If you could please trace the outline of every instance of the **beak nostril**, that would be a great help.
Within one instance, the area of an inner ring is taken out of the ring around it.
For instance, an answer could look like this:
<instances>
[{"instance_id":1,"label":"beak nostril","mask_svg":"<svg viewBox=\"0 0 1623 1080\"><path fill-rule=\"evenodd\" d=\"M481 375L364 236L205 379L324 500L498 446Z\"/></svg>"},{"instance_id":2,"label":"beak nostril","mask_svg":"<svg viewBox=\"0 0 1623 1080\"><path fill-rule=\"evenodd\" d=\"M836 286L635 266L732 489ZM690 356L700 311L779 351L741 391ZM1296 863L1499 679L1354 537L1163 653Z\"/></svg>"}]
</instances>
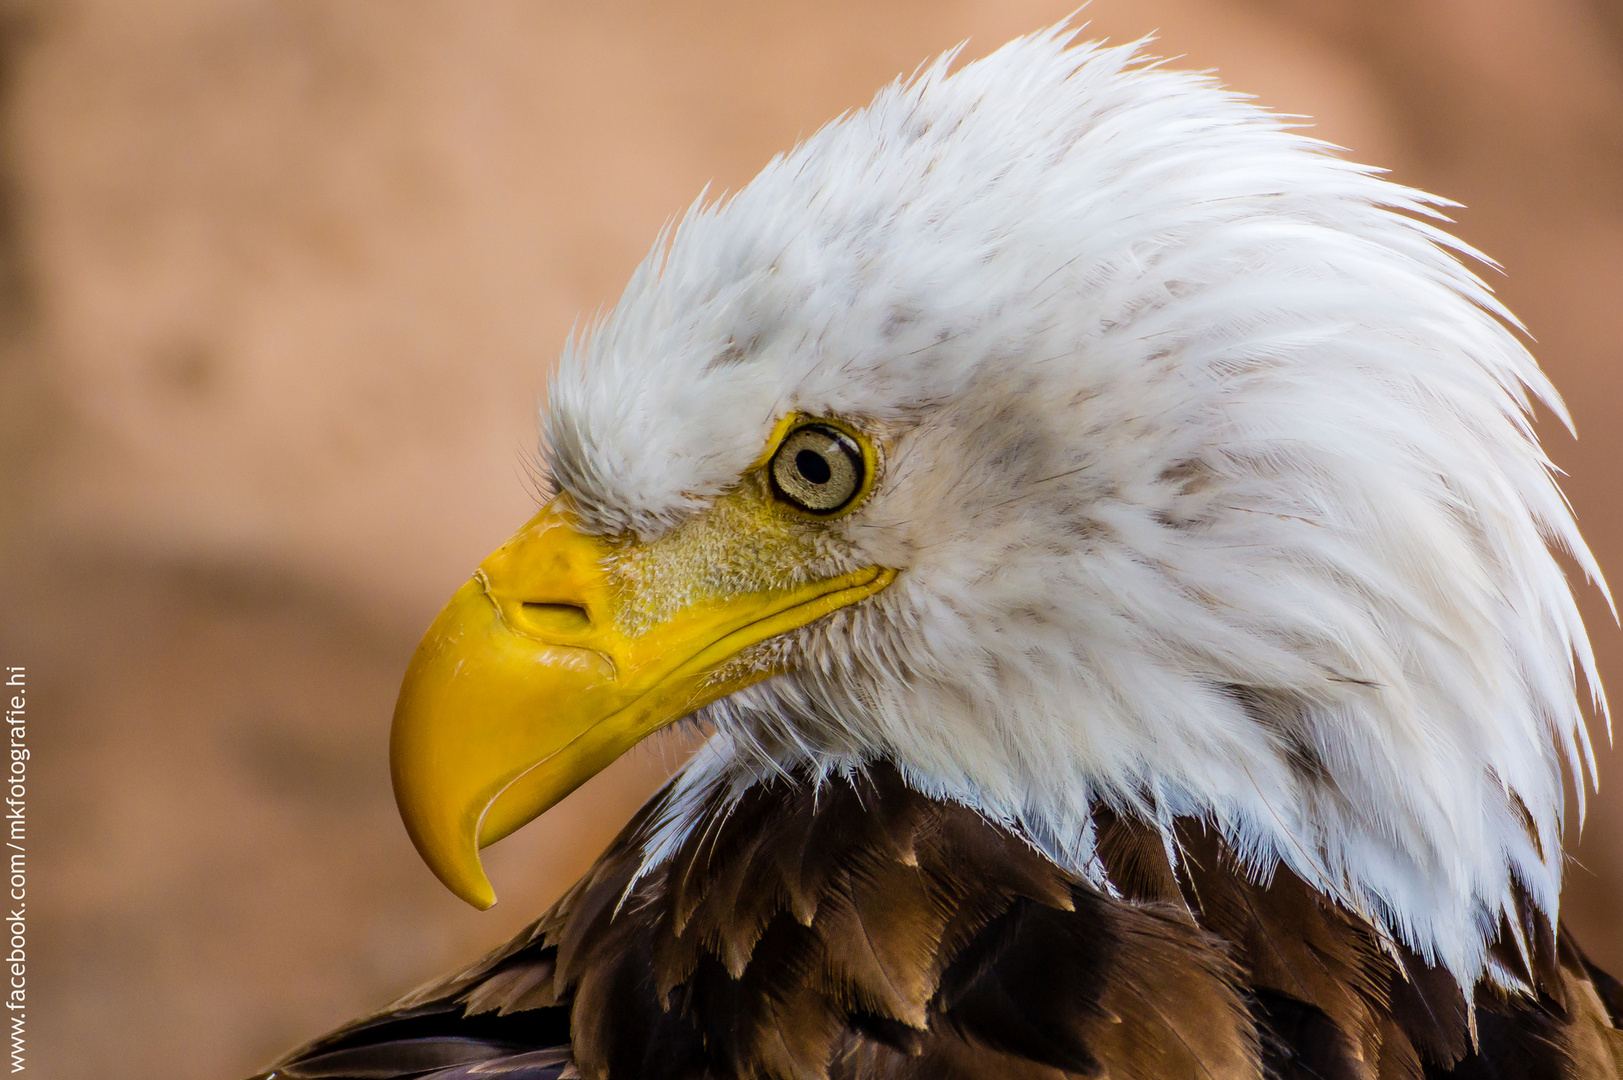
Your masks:
<instances>
[{"instance_id":1,"label":"beak nostril","mask_svg":"<svg viewBox=\"0 0 1623 1080\"><path fill-rule=\"evenodd\" d=\"M534 632L569 635L583 633L591 628L592 621L586 607L567 603L523 602L520 606L521 616L526 628Z\"/></svg>"}]
</instances>

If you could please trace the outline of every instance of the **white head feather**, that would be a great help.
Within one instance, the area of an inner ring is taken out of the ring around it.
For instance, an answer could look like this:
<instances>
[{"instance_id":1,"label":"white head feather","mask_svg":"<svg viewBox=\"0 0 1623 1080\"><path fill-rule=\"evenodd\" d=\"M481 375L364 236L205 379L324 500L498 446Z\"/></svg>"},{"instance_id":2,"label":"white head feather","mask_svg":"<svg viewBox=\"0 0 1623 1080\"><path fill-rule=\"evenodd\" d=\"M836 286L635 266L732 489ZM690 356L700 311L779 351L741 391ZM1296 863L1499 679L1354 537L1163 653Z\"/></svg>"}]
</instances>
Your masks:
<instances>
[{"instance_id":1,"label":"white head feather","mask_svg":"<svg viewBox=\"0 0 1623 1080\"><path fill-rule=\"evenodd\" d=\"M898 581L874 599L777 642L800 666L706 709L718 733L682 779L688 793L747 784L787 764L837 771L889 756L921 790L967 802L1019 827L1053 857L1098 881L1088 809L1097 799L1166 827L1177 814L1207 816L1263 877L1282 863L1472 985L1484 976L1510 983L1485 952L1518 883L1553 919L1560 889L1564 769L1591 770L1574 664L1598 695L1589 642L1550 543L1600 579L1528 424L1530 395L1566 417L1554 391L1506 324L1515 322L1454 253L1473 254L1429 222L1444 201L1382 180L1201 75L1163 70L1130 46L1075 45L1053 28L948 74L949 56L814 135L725 202L695 205L638 269L615 311L567 351L553 381L546 432L553 474L596 530L657 537L736 483L786 412L853 417L881 434L887 456L873 497L831 531L836 562L900 568ZM686 825L681 800L650 860Z\"/></svg>"}]
</instances>

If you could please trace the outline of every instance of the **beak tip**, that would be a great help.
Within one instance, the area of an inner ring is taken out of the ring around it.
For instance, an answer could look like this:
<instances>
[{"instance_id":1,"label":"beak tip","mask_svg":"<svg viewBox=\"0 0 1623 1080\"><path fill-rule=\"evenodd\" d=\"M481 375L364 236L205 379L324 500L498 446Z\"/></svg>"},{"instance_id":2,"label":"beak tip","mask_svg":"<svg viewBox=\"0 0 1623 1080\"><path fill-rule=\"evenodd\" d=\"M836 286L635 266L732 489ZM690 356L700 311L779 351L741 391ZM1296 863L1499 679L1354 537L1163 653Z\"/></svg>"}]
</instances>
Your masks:
<instances>
[{"instance_id":1,"label":"beak tip","mask_svg":"<svg viewBox=\"0 0 1623 1080\"><path fill-rule=\"evenodd\" d=\"M456 896L477 910L484 911L490 909L497 901L493 888L488 879L480 869L454 880L449 876L441 876L441 882Z\"/></svg>"}]
</instances>

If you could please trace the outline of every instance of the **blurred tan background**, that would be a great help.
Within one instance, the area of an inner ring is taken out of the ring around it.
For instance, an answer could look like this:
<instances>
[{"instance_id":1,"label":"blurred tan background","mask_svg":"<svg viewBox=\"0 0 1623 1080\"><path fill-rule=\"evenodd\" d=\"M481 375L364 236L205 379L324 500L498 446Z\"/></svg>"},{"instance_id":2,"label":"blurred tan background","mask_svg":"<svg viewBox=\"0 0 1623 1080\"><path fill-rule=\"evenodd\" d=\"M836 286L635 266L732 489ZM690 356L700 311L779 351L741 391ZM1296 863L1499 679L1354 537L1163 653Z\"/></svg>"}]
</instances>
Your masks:
<instances>
[{"instance_id":1,"label":"blurred tan background","mask_svg":"<svg viewBox=\"0 0 1623 1080\"><path fill-rule=\"evenodd\" d=\"M31 1068L54 1078L229 1078L503 939L560 892L663 774L676 750L635 754L490 855L502 905L484 916L462 907L422 869L394 816L385 763L386 729L398 678L422 627L476 562L534 509L524 471L544 376L573 320L611 302L658 229L706 184L737 189L773 154L936 52L968 37L971 57L1064 16L1076 0L534 3L0 0L0 664L27 664L33 689ZM1541 429L1602 564L1623 576L1623 0L1095 0L1089 34L1125 39L1160 29L1157 51L1205 67L1408 182L1464 201L1457 231L1508 268L1495 283L1538 340L1537 353L1571 403L1583 441ZM1601 737L1603 785L1570 876L1566 913L1596 957L1623 974L1623 759ZM1623 641L1592 591L1584 596L1606 672L1623 695Z\"/></svg>"}]
</instances>

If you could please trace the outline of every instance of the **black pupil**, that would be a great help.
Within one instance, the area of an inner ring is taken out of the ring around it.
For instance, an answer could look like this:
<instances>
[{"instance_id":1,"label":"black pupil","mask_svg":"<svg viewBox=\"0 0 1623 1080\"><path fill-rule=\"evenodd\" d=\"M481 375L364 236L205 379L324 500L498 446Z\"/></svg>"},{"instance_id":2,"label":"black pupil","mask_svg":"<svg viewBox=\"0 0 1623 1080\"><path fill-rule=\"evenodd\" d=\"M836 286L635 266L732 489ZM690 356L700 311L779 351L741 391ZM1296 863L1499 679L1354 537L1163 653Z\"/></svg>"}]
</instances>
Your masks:
<instances>
[{"instance_id":1,"label":"black pupil","mask_svg":"<svg viewBox=\"0 0 1623 1080\"><path fill-rule=\"evenodd\" d=\"M822 455L810 449L802 449L796 454L795 463L797 470L804 479L811 483L820 485L828 482L832 475L831 467Z\"/></svg>"}]
</instances>

